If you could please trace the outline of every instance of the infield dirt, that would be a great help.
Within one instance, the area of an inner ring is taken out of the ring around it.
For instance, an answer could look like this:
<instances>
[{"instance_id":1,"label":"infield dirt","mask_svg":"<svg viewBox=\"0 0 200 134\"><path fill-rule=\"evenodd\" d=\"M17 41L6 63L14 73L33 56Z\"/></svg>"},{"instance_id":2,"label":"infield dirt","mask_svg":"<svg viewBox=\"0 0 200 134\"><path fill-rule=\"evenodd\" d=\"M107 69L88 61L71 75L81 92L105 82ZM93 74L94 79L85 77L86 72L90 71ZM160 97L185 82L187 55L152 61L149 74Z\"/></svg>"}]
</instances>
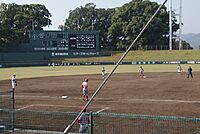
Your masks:
<instances>
[{"instance_id":1,"label":"infield dirt","mask_svg":"<svg viewBox=\"0 0 200 134\"><path fill-rule=\"evenodd\" d=\"M157 115L183 116L188 117L199 117L200 113L200 83L199 85L200 77L200 72L194 72L194 78L187 78L187 73L182 73L180 77L177 73L146 73L147 78L145 79L139 77L137 73L124 73L114 74L107 82L96 97L86 111L98 111L107 108L104 112L121 113L134 114ZM44 110L57 111L76 112L80 111L80 107L86 103L82 101L81 97L82 95L81 82L87 77L89 80L89 96L90 98L103 80L100 75L83 75L79 76L71 76L49 77L25 79L18 79L18 85L15 92L15 106L16 110L27 109ZM10 80L1 81L0 90L9 90L11 87ZM64 98L61 96L68 96Z\"/></svg>"}]
</instances>

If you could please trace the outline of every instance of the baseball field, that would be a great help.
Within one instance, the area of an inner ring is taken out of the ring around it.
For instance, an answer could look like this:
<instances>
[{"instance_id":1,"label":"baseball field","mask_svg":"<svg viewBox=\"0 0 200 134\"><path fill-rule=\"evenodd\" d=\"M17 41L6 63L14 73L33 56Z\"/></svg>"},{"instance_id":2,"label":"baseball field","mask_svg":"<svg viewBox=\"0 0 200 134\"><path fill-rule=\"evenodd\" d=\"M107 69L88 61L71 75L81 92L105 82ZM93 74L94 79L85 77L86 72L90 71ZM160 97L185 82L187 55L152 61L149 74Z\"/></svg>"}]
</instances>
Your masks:
<instances>
[{"instance_id":1,"label":"baseball field","mask_svg":"<svg viewBox=\"0 0 200 134\"><path fill-rule=\"evenodd\" d=\"M199 117L200 113L200 87L199 83L200 79L200 65L194 64L192 65L194 78L187 78L187 69L188 65L182 65L183 71L179 76L176 71L177 64L170 65L143 65L146 77L145 79L139 77L138 70L139 65L121 65L110 78L88 108L87 111L101 111L115 113L140 114L151 115L168 115L172 116ZM16 73L18 85L15 92L15 106L16 110L38 110L59 111L76 112L80 111L80 107L86 103L81 98L82 94L81 83L85 78L89 78L89 98L103 81L101 75L101 66L56 66L55 68L48 66L49 67L3 68L0 69L1 78L0 91L11 90L11 84L10 77ZM109 73L113 66L105 66L106 73Z\"/></svg>"}]
</instances>

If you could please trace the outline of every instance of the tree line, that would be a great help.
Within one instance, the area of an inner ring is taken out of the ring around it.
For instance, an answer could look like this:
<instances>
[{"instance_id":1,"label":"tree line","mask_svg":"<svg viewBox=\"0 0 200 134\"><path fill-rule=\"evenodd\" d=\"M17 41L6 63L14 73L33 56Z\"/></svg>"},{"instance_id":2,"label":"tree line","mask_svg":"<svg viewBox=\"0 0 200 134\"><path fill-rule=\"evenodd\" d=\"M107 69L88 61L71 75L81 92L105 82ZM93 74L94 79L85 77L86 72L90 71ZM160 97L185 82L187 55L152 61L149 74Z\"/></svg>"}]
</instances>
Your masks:
<instances>
[{"instance_id":1,"label":"tree line","mask_svg":"<svg viewBox=\"0 0 200 134\"><path fill-rule=\"evenodd\" d=\"M158 3L147 0L132 0L131 2L127 3L120 7L112 8L104 9L106 8L97 8L94 3L89 3L84 6L78 7L74 10L70 10L69 15L66 19L64 24L57 27L62 30L95 30L99 31L100 35L100 45L102 50L125 50L131 43L139 33L144 26L160 5ZM6 46L19 44L24 42L28 42L28 36L27 32L30 30L42 30L42 27L49 25L51 25L51 15L48 9L44 5L36 4L25 5L9 4L1 3L0 8L0 50L6 48ZM168 48L169 36L169 14L166 7L164 5L159 12L132 49L144 49L148 47L155 48L154 46L161 46L164 48ZM173 29L173 33L176 33L179 28L179 26L177 22L177 18L173 15L172 25ZM183 49L191 49L191 45L183 40ZM177 49L178 44L173 38L173 48Z\"/></svg>"},{"instance_id":2,"label":"tree line","mask_svg":"<svg viewBox=\"0 0 200 134\"><path fill-rule=\"evenodd\" d=\"M1 3L0 6L0 50L4 50L9 46L13 45L17 45L21 43L27 42L29 41L28 32L30 30L42 30L42 27L46 26L51 23L51 20L49 19L51 15L47 8L43 5L37 4L33 4L27 5L29 4L22 5L18 5L14 3L10 4Z\"/></svg>"}]
</instances>

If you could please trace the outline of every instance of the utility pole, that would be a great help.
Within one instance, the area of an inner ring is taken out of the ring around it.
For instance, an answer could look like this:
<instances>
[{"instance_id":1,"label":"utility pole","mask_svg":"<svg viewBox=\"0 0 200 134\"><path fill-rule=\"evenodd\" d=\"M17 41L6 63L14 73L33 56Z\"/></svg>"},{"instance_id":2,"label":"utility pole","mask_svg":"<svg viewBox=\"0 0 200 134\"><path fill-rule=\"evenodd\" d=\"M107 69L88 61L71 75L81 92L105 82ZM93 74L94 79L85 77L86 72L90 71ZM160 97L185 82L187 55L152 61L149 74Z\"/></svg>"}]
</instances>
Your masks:
<instances>
[{"instance_id":1,"label":"utility pole","mask_svg":"<svg viewBox=\"0 0 200 134\"><path fill-rule=\"evenodd\" d=\"M172 0L169 0L169 50L172 50Z\"/></svg>"},{"instance_id":2,"label":"utility pole","mask_svg":"<svg viewBox=\"0 0 200 134\"><path fill-rule=\"evenodd\" d=\"M92 16L92 30L94 30L94 25L96 22L96 20L93 14ZM94 11L93 12L94 14Z\"/></svg>"},{"instance_id":3,"label":"utility pole","mask_svg":"<svg viewBox=\"0 0 200 134\"><path fill-rule=\"evenodd\" d=\"M92 18L92 31L94 28L94 20Z\"/></svg>"},{"instance_id":4,"label":"utility pole","mask_svg":"<svg viewBox=\"0 0 200 134\"><path fill-rule=\"evenodd\" d=\"M179 11L180 9L179 14L179 50L183 49L182 48L182 42L181 38L182 32L182 0L180 0L180 7Z\"/></svg>"}]
</instances>

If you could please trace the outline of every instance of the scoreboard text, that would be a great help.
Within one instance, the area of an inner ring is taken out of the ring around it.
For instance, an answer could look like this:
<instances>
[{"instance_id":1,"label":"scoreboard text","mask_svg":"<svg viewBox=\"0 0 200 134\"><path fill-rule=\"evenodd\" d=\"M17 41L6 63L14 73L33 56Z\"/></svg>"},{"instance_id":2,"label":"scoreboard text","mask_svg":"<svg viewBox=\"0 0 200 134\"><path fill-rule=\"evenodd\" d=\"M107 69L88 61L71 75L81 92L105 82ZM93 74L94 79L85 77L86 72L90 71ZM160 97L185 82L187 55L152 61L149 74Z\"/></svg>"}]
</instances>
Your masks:
<instances>
[{"instance_id":1,"label":"scoreboard text","mask_svg":"<svg viewBox=\"0 0 200 134\"><path fill-rule=\"evenodd\" d=\"M96 31L73 31L69 30L71 31L31 31L30 34L30 44L32 45L33 51L99 51L99 33Z\"/></svg>"}]
</instances>

